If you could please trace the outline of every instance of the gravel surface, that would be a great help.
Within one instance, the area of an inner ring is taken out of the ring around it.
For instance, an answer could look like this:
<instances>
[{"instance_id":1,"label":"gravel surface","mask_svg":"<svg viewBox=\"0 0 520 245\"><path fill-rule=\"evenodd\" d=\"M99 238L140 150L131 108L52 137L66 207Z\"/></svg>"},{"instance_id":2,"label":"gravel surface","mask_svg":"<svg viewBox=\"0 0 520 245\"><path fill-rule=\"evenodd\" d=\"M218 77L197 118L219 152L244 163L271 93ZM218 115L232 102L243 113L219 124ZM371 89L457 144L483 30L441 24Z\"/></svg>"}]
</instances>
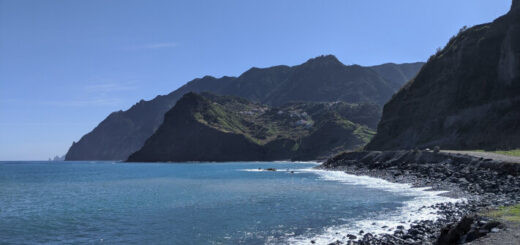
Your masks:
<instances>
[{"instance_id":1,"label":"gravel surface","mask_svg":"<svg viewBox=\"0 0 520 245\"><path fill-rule=\"evenodd\" d=\"M518 245L520 240L520 227L518 224L506 223L506 228L496 233L488 233L488 235L477 240L466 244L471 245Z\"/></svg>"},{"instance_id":2,"label":"gravel surface","mask_svg":"<svg viewBox=\"0 0 520 245\"><path fill-rule=\"evenodd\" d=\"M460 154L467 155L480 158L491 159L497 161L515 163L519 163L520 165L520 157L512 156L488 152L484 152L466 151L445 150L444 150L440 151L442 152L452 154Z\"/></svg>"}]
</instances>

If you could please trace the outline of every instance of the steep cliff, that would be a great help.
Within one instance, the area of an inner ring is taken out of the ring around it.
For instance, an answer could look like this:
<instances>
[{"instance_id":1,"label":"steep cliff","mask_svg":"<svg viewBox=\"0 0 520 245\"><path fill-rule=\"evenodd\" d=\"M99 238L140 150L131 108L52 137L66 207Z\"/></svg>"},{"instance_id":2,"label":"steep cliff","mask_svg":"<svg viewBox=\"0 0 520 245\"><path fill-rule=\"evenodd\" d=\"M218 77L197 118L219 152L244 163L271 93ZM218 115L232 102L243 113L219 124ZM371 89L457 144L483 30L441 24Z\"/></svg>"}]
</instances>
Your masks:
<instances>
[{"instance_id":1,"label":"steep cliff","mask_svg":"<svg viewBox=\"0 0 520 245\"><path fill-rule=\"evenodd\" d=\"M367 104L360 105L341 102L315 103L296 103L280 107L271 107L250 102L241 98L229 96L221 96L205 93L201 94L189 93L180 99L176 105L166 114L164 122L154 134L147 140L142 148L130 156L128 161L142 161L146 162L163 161L257 161L290 159L297 160L307 160L324 159L342 151L361 147L372 137L373 131L367 126L360 123L376 124L380 113L378 106Z\"/></svg>"},{"instance_id":2,"label":"steep cliff","mask_svg":"<svg viewBox=\"0 0 520 245\"><path fill-rule=\"evenodd\" d=\"M399 87L414 76L421 67L423 63L401 64L403 65L387 64L375 67L345 66L332 55L317 57L297 66L277 66L266 68L252 68L238 77L228 77L216 78L209 76L194 80L167 95L159 96L149 101L141 101L125 111L113 112L94 129L72 145L66 155L66 160L124 160L132 153L142 147L146 139L152 135L162 122L164 114L174 106L178 99L188 92L211 92L224 95L235 95L260 103L279 106L292 101L314 102L333 101L344 101L352 103L364 102L384 104Z\"/></svg>"},{"instance_id":3,"label":"steep cliff","mask_svg":"<svg viewBox=\"0 0 520 245\"><path fill-rule=\"evenodd\" d=\"M383 115L378 127L378 133L366 148L372 150L405 149L417 147L431 147L436 145L450 149L507 149L520 147L520 15L519 0L514 0L511 11L493 22L464 29L449 41L446 47L430 58L416 77L408 83L384 106Z\"/></svg>"}]
</instances>

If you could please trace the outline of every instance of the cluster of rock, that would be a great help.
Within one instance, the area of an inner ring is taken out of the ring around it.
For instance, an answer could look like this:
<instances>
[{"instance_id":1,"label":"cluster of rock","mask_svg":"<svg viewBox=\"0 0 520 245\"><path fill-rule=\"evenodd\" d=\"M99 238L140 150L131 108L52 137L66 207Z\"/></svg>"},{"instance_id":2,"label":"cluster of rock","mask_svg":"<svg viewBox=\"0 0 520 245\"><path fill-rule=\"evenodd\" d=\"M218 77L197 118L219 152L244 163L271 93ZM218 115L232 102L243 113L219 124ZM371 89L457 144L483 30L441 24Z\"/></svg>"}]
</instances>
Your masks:
<instances>
[{"instance_id":1,"label":"cluster of rock","mask_svg":"<svg viewBox=\"0 0 520 245\"><path fill-rule=\"evenodd\" d=\"M470 242L475 240L486 235L491 232L496 232L505 227L499 222L495 221L491 221L479 216L473 215L469 215L464 217L458 222L452 223L442 228L441 233L438 239L437 238L436 244L461 244L466 242Z\"/></svg>"},{"instance_id":2,"label":"cluster of rock","mask_svg":"<svg viewBox=\"0 0 520 245\"><path fill-rule=\"evenodd\" d=\"M478 158L462 154L442 153L437 153L430 151L387 151L383 152L371 151L355 152L341 154L325 162L322 166L329 169L344 168L350 172L359 173L378 177L397 182L406 182L411 183L415 186L430 186L436 189L450 190L454 192L480 196L481 202L487 202L491 205L502 204L512 204L520 201L520 196L516 195L520 192L520 164L496 161L490 159Z\"/></svg>"},{"instance_id":3,"label":"cluster of rock","mask_svg":"<svg viewBox=\"0 0 520 245\"><path fill-rule=\"evenodd\" d=\"M494 161L490 159L479 158L466 155L413 150L415 151L363 152L354 152L341 154L322 164L320 168L345 171L351 174L364 175L385 179L394 182L409 183L417 187L431 187L436 190L448 190L448 195L468 199L463 203L444 203L434 206L440 217L437 221L420 220L415 221L407 231L395 227L393 234L375 235L364 236L360 239L348 241L337 241L336 244L455 244L469 242L485 235L490 232L495 232L502 228L498 222L490 221L485 218L475 215L480 211L500 206L516 204L520 202L520 164Z\"/></svg>"},{"instance_id":4,"label":"cluster of rock","mask_svg":"<svg viewBox=\"0 0 520 245\"><path fill-rule=\"evenodd\" d=\"M466 204L456 203L443 203L435 206L441 214L442 218L436 221L424 220L414 222L408 230L405 230L403 226L397 226L392 234L380 234L376 235L360 231L359 236L348 234L342 241L338 240L328 245L365 245L396 244L433 244L437 245L452 244L460 244L473 241L486 235L491 232L497 232L504 228L503 224L496 221L489 220L483 217L474 215L464 215Z\"/></svg>"}]
</instances>

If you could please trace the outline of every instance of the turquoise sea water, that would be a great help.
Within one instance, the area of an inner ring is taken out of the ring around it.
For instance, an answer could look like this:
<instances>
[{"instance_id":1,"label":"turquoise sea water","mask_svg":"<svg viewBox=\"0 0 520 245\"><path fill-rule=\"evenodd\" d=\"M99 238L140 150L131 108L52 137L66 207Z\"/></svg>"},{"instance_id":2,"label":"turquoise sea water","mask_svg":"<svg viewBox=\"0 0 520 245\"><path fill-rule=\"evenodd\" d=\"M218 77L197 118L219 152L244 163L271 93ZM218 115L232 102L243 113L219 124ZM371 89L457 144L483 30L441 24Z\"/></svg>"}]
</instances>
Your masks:
<instances>
[{"instance_id":1,"label":"turquoise sea water","mask_svg":"<svg viewBox=\"0 0 520 245\"><path fill-rule=\"evenodd\" d=\"M0 162L0 243L13 244L59 244L63 243L112 244L265 244L308 243L310 238L320 241L333 240L345 234L333 230L344 230L362 227L363 221L386 220L389 216L401 218L407 207L421 196L420 192L402 193L386 188L383 182L381 188L362 183L371 179L347 179L353 176L342 176L343 180L322 171L310 170L317 164L272 162L172 164L150 163L84 162ZM282 171L273 172L256 169L273 167Z\"/></svg>"}]
</instances>

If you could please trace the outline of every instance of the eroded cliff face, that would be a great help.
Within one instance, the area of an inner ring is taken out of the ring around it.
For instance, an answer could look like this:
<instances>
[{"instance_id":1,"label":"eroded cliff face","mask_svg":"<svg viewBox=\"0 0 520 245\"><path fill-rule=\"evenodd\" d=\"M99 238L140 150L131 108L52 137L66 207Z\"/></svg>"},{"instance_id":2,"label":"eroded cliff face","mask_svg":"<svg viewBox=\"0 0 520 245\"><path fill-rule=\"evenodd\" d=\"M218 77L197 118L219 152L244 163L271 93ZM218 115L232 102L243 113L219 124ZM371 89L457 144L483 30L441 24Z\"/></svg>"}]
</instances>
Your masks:
<instances>
[{"instance_id":1,"label":"eroded cliff face","mask_svg":"<svg viewBox=\"0 0 520 245\"><path fill-rule=\"evenodd\" d=\"M366 148L372 150L405 149L438 146L453 149L507 149L520 147L520 14L519 1L515 0L509 13L488 24L479 25L462 31L450 41L443 50L432 56L416 77L408 83L385 105L382 118L378 126L378 133Z\"/></svg>"},{"instance_id":2,"label":"eroded cliff face","mask_svg":"<svg viewBox=\"0 0 520 245\"><path fill-rule=\"evenodd\" d=\"M520 6L520 0L514 0L512 1L512 5L511 9L519 8Z\"/></svg>"}]
</instances>

